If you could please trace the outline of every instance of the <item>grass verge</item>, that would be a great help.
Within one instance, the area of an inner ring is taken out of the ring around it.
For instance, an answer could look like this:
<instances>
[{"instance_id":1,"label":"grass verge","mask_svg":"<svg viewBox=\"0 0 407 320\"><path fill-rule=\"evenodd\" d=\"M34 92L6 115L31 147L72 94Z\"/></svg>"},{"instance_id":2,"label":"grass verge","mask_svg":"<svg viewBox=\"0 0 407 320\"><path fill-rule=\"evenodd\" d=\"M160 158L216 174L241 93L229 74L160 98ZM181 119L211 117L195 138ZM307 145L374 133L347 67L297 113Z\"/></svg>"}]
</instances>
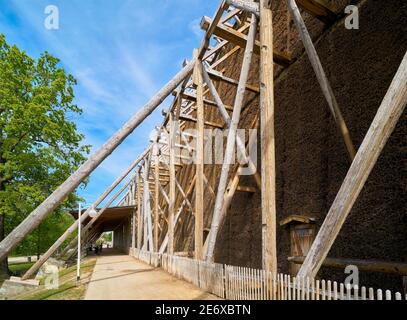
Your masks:
<instances>
[{"instance_id":1,"label":"grass verge","mask_svg":"<svg viewBox=\"0 0 407 320\"><path fill-rule=\"evenodd\" d=\"M80 283L77 283L76 278L76 266L72 266L66 269L62 269L59 273L59 287L56 289L46 289L44 285L44 279L41 279L39 288L35 290L21 294L12 298L14 300L80 300L84 298L87 286L90 280L94 267L96 263L96 259L87 259L81 265L81 279Z\"/></svg>"}]
</instances>

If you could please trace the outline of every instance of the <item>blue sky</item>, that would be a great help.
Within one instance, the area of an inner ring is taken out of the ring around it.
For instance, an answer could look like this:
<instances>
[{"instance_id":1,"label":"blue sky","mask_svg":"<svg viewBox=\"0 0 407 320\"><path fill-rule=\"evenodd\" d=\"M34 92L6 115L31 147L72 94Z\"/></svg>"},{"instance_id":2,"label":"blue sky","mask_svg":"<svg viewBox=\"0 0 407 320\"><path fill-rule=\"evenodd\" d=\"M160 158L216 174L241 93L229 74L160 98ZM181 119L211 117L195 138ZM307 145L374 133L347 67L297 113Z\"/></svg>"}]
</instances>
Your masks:
<instances>
[{"instance_id":1,"label":"blue sky","mask_svg":"<svg viewBox=\"0 0 407 320\"><path fill-rule=\"evenodd\" d=\"M75 101L84 111L82 115L73 118L79 129L86 137L85 143L92 145L93 151L100 147L110 136L180 69L183 59L191 57L193 48L199 47L202 37L199 27L199 21L203 15L213 16L219 0L26 0L0 0L0 33L5 34L8 43L16 45L33 57L38 57L42 51L47 51L60 59L62 66L79 81L75 91ZM168 98L121 146L92 173L90 181L86 189L80 190L80 194L90 203L115 179L148 144L149 136L154 127L162 122L161 110L169 105ZM48 5L55 5L59 8L60 25L58 30L47 30L43 24L47 15L43 12Z\"/></svg>"}]
</instances>

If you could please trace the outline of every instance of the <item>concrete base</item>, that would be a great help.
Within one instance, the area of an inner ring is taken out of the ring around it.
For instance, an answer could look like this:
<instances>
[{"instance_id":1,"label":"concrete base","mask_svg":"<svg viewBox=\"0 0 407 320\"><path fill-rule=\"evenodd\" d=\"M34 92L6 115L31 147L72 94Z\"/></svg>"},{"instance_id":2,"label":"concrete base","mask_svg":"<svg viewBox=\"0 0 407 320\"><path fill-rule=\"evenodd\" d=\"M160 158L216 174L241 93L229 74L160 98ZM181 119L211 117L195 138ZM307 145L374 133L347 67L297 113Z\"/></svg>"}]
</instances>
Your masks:
<instances>
[{"instance_id":1,"label":"concrete base","mask_svg":"<svg viewBox=\"0 0 407 320\"><path fill-rule=\"evenodd\" d=\"M4 282L0 290L0 300L4 300L8 298L6 297L11 297L20 293L38 288L40 284L38 280L23 280L22 281L20 277L12 277L8 280L4 281Z\"/></svg>"},{"instance_id":2,"label":"concrete base","mask_svg":"<svg viewBox=\"0 0 407 320\"><path fill-rule=\"evenodd\" d=\"M58 260L53 258L49 258L41 267L38 272L35 278L38 279L42 278L43 276L48 275L52 273L57 269L57 270L65 267L65 261Z\"/></svg>"}]
</instances>

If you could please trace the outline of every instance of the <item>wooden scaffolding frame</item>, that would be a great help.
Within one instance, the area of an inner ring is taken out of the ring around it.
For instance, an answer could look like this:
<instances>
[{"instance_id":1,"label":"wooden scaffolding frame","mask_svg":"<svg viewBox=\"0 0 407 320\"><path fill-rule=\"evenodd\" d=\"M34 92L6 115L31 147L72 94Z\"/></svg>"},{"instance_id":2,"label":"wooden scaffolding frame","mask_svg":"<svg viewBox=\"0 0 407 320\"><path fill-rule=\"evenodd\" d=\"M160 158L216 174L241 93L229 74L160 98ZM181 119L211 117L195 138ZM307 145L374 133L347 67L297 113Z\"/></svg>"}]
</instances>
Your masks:
<instances>
[{"instance_id":1,"label":"wooden scaffolding frame","mask_svg":"<svg viewBox=\"0 0 407 320\"><path fill-rule=\"evenodd\" d=\"M261 175L254 169L253 178L261 192L262 212L262 254L263 270L277 273L276 214L276 178L274 120L274 90L273 67L275 63L286 69L292 62L288 54L274 51L271 0L261 0L257 2L238 0L222 0L212 18L204 17L200 25L206 33L199 48L194 50L192 60L185 62L182 70L171 80L69 178L0 243L0 261L32 231L150 114L170 95L174 95L173 101L164 114L164 121L156 130L156 135L145 150L99 197L91 206L95 208L107 199L104 205L82 230L84 242L100 237L101 230L96 222L106 209L124 193L123 197L117 202L119 206L136 206L131 218L131 248L172 255L176 253L176 233L187 228L185 214L193 221L194 257L199 260L213 261L218 232L236 191L254 192L253 187L239 186L241 167L229 165L236 148L241 153L250 168L256 167L248 155L249 143L243 143L236 133L246 93L253 92L260 95L260 111L252 124L252 128L260 127L261 147ZM394 128L407 102L407 54L404 58L359 150L355 148L340 109L297 5L325 23L332 23L337 17L325 0L287 0L287 4L332 115L342 137L352 165L299 272L300 277L315 277L385 144ZM220 177L216 189L205 175L205 128L228 129L227 143ZM77 220L24 275L23 279L29 279L78 227ZM243 61L239 79L233 79L224 75L220 66L243 49ZM216 88L217 83L225 83L237 88L234 106L225 105ZM204 242L205 193L211 197L214 204L210 229ZM260 56L259 84L248 84L248 78L252 57L255 53ZM209 120L205 112L216 107L224 122L218 123ZM191 167L191 161L194 169L187 184L179 173L187 166ZM58 256L63 256L76 245L74 239ZM82 215L80 224L89 218L90 207ZM196 134L189 134L184 128L196 128Z\"/></svg>"}]
</instances>

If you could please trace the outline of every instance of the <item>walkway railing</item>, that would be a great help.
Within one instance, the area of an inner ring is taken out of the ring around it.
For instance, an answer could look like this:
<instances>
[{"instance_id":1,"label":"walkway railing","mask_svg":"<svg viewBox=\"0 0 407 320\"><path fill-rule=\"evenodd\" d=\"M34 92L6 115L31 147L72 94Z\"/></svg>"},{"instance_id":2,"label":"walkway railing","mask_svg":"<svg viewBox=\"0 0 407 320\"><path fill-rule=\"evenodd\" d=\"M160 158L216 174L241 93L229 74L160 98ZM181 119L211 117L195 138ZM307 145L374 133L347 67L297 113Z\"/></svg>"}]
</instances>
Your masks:
<instances>
[{"instance_id":1,"label":"walkway railing","mask_svg":"<svg viewBox=\"0 0 407 320\"><path fill-rule=\"evenodd\" d=\"M377 289L347 285L333 281L318 280L307 278L298 278L283 274L273 274L263 270L206 262L184 257L141 251L137 249L132 253L134 257L155 267L159 267L178 278L191 283L205 291L229 300L393 300L407 300L407 293L404 297L398 291L394 294L389 290Z\"/></svg>"}]
</instances>

